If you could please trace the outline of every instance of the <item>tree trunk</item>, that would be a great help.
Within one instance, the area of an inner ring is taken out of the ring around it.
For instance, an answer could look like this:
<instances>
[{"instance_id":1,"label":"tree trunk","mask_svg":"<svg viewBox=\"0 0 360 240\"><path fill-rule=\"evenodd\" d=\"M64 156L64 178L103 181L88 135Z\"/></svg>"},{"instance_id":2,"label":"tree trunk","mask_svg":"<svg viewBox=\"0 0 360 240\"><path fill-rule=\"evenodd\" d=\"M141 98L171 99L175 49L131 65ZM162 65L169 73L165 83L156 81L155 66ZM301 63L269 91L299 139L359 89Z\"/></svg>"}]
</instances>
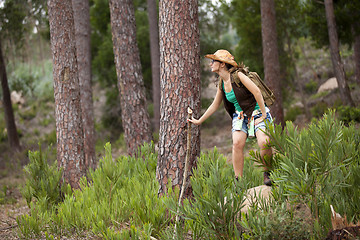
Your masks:
<instances>
[{"instance_id":1,"label":"tree trunk","mask_svg":"<svg viewBox=\"0 0 360 240\"><path fill-rule=\"evenodd\" d=\"M148 16L150 36L150 43L151 59L152 81L152 90L154 113L154 130L158 132L160 125L160 60L159 39L158 18L157 5L156 0L147 0L148 12Z\"/></svg>"},{"instance_id":2,"label":"tree trunk","mask_svg":"<svg viewBox=\"0 0 360 240\"><path fill-rule=\"evenodd\" d=\"M198 5L196 0L186 0L184 1L173 0L169 1L160 1L159 19L160 39L160 63L161 89L160 124L159 155L157 169L157 178L160 184L159 194L166 193L168 180L171 180L173 187L180 187L182 182L186 152L186 139L187 133L186 129L187 109L190 106L198 115L200 112L200 46L198 24ZM189 166L189 170L196 165L196 158L199 154L200 150L200 134L198 126L192 129L192 137Z\"/></svg>"},{"instance_id":3,"label":"tree trunk","mask_svg":"<svg viewBox=\"0 0 360 240\"><path fill-rule=\"evenodd\" d=\"M337 80L339 87L340 93L340 97L344 105L354 106L354 102L353 102L347 82L344 68L339 52L339 47L338 34L337 34L335 18L333 4L333 0L325 0L325 8L328 28L329 42L330 42L331 58L334 70L335 76Z\"/></svg>"},{"instance_id":4,"label":"tree trunk","mask_svg":"<svg viewBox=\"0 0 360 240\"><path fill-rule=\"evenodd\" d=\"M63 180L71 185L72 188L78 188L80 178L85 175L86 170L84 150L84 139L82 119L81 114L80 91L78 75L78 69L76 57L76 52L75 31L72 4L71 0L49 0L48 5L51 47L53 58L53 69L54 87L55 107L57 142L57 159L59 168L63 168Z\"/></svg>"},{"instance_id":5,"label":"tree trunk","mask_svg":"<svg viewBox=\"0 0 360 240\"><path fill-rule=\"evenodd\" d=\"M16 151L20 149L20 145L16 127L14 115L11 100L10 90L9 89L5 63L2 51L2 47L1 38L0 41L0 72L1 84L3 92L3 102L5 113L5 118L7 133L8 138L10 147L11 148Z\"/></svg>"},{"instance_id":6,"label":"tree trunk","mask_svg":"<svg viewBox=\"0 0 360 240\"><path fill-rule=\"evenodd\" d=\"M146 102L145 91L141 69L140 57L136 39L136 30L133 1L129 0L109 0L110 10L112 34L113 46L118 82L118 86L120 93L122 115L122 123L125 133L125 137L129 155L134 155L139 147L145 142L151 142L150 121L146 106Z\"/></svg>"},{"instance_id":7,"label":"tree trunk","mask_svg":"<svg viewBox=\"0 0 360 240\"><path fill-rule=\"evenodd\" d=\"M354 32L354 51L355 69L355 75L357 84L360 84L360 33L356 33L354 29L353 34Z\"/></svg>"},{"instance_id":8,"label":"tree trunk","mask_svg":"<svg viewBox=\"0 0 360 240\"><path fill-rule=\"evenodd\" d=\"M284 116L282 102L281 83L281 79L279 58L279 54L277 42L276 20L275 5L274 0L260 0L261 8L261 15L262 37L262 43L264 63L265 80L270 89L274 92L276 99L275 103L271 107L271 111L274 118L274 122L277 124L282 124L284 127Z\"/></svg>"},{"instance_id":9,"label":"tree trunk","mask_svg":"<svg viewBox=\"0 0 360 240\"><path fill-rule=\"evenodd\" d=\"M93 101L92 97L91 74L91 60L90 31L90 23L89 4L88 0L72 0L74 13L75 33L76 42L77 56L79 79L81 102L84 137L85 164L87 169L91 168L95 169L96 165L95 150L95 135L94 124Z\"/></svg>"}]
</instances>

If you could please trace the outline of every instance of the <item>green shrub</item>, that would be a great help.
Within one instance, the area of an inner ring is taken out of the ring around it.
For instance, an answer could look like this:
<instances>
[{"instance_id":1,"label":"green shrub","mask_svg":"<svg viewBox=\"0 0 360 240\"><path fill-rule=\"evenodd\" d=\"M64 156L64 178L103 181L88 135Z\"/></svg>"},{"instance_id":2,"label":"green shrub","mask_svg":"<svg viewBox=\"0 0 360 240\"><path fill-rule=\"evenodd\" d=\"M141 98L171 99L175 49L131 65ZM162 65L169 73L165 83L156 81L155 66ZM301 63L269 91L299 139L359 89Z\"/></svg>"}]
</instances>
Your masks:
<instances>
[{"instance_id":1,"label":"green shrub","mask_svg":"<svg viewBox=\"0 0 360 240\"><path fill-rule=\"evenodd\" d=\"M245 181L240 180L240 183L235 183L232 167L227 164L225 159L215 148L213 152L203 153L198 160L197 168L191 178L191 184L193 192L193 198L184 200L183 204L180 208L180 215L186 220L185 227L190 229L192 233L192 239L230 239L239 237L241 232L236 225L240 210L242 206L245 187ZM178 206L176 202L171 202L168 207L175 213Z\"/></svg>"},{"instance_id":2,"label":"green shrub","mask_svg":"<svg viewBox=\"0 0 360 240\"><path fill-rule=\"evenodd\" d=\"M54 130L44 136L43 139L43 141L49 145L53 145L53 144L55 145L57 141L56 132L56 130Z\"/></svg>"},{"instance_id":3,"label":"green shrub","mask_svg":"<svg viewBox=\"0 0 360 240\"><path fill-rule=\"evenodd\" d=\"M313 80L309 81L309 82L305 84L305 91L307 94L311 94L315 93L318 87L318 83L316 81Z\"/></svg>"},{"instance_id":4,"label":"green shrub","mask_svg":"<svg viewBox=\"0 0 360 240\"><path fill-rule=\"evenodd\" d=\"M303 113L303 112L302 108L298 107L292 107L294 108L290 108L287 112L285 117L285 121L295 121L297 116Z\"/></svg>"},{"instance_id":5,"label":"green shrub","mask_svg":"<svg viewBox=\"0 0 360 240\"><path fill-rule=\"evenodd\" d=\"M19 63L14 71L11 71L9 75L9 88L13 90L14 91L22 92L24 95L28 95L32 96L33 95L36 77L32 72L31 70L31 66L27 64L23 63Z\"/></svg>"},{"instance_id":6,"label":"green shrub","mask_svg":"<svg viewBox=\"0 0 360 240\"><path fill-rule=\"evenodd\" d=\"M3 185L1 190L0 193L0 204L11 204L16 203L16 199L12 196L9 194L8 193L9 188L6 184L4 185Z\"/></svg>"},{"instance_id":7,"label":"green shrub","mask_svg":"<svg viewBox=\"0 0 360 240\"><path fill-rule=\"evenodd\" d=\"M279 201L287 201L304 202L310 207L314 220L314 227L315 235L322 236L328 231L331 226L330 219L330 203L337 209L344 209L345 206L350 206L346 211L348 219L359 219L359 208L353 201L357 202L359 197L359 185L355 182L359 180L359 174L352 171L358 171L359 167L359 130L352 128L352 135L349 134L349 129L345 128L342 123L335 119L335 114L331 111L321 119L310 124L308 129L302 129L300 132L291 122L287 122L284 132L279 125L275 129L270 126L269 133L276 153L274 157L274 169L272 176L277 186L273 192L275 199Z\"/></svg>"},{"instance_id":8,"label":"green shrub","mask_svg":"<svg viewBox=\"0 0 360 240\"><path fill-rule=\"evenodd\" d=\"M246 230L242 235L243 239L255 239L253 240L262 239L289 239L305 240L310 239L312 231L312 226L304 218L302 213L298 214L295 214L296 210L293 208L289 208L286 203L277 203L274 201L265 207L260 208L251 208L247 215L246 213L240 222L241 226ZM261 201L259 198L257 201Z\"/></svg>"},{"instance_id":9,"label":"green shrub","mask_svg":"<svg viewBox=\"0 0 360 240\"><path fill-rule=\"evenodd\" d=\"M7 136L6 125L5 121L2 120L5 118L0 118L1 119L0 122L0 143L3 142L5 142L7 140Z\"/></svg>"},{"instance_id":10,"label":"green shrub","mask_svg":"<svg viewBox=\"0 0 360 240\"><path fill-rule=\"evenodd\" d=\"M89 172L88 178L81 178L80 189L65 195L63 201L56 204L49 204L48 195L44 194L30 202L31 213L18 218L19 227L23 238L62 238L62 236L81 236L91 234L103 239L148 239L152 236L158 239L315 239L323 239L331 227L330 216L330 204L334 206L335 210L355 222L360 219L358 200L360 196L360 150L360 133L352 123L346 128L331 111L321 119L313 121L307 129L299 130L289 121L284 130L279 126L269 126L269 134L274 153L271 178L276 182L272 189L273 200L268 203L258 200L260 206L251 208L247 214L240 212L247 189L262 184L262 169L254 160L261 163L258 152L252 152L250 158L245 158L244 175L241 180L235 182L232 166L226 162L226 158L215 149L201 154L190 178L193 196L184 200L179 209L181 220L177 224L175 236L174 220L178 209L178 189L169 187L169 192L161 197L157 195L159 186L156 176L157 155L152 144L146 144L140 149L136 157L121 156L117 159L112 158L111 145L106 143L104 157L100 161L97 169ZM300 204L306 206L306 214L296 208ZM34 175L44 176L43 172Z\"/></svg>"},{"instance_id":11,"label":"green shrub","mask_svg":"<svg viewBox=\"0 0 360 240\"><path fill-rule=\"evenodd\" d=\"M28 155L30 163L24 167L24 171L26 176L26 180L25 185L21 192L23 197L25 198L29 207L32 200L40 201L41 199L46 201L46 209L50 208L53 205L60 203L63 199L63 194L69 192L69 186L65 185L66 184L61 185L61 178L62 170L58 170L56 161L53 161L52 165L49 165L48 160L49 162L48 155L49 149L44 155L41 149L41 145L39 145L39 151L34 151L36 152L29 151Z\"/></svg>"},{"instance_id":12,"label":"green shrub","mask_svg":"<svg viewBox=\"0 0 360 240\"><path fill-rule=\"evenodd\" d=\"M322 116L326 111L328 109L328 105L324 102L317 102L319 103L315 103L317 104L311 108L310 111L313 117L318 118Z\"/></svg>"},{"instance_id":13,"label":"green shrub","mask_svg":"<svg viewBox=\"0 0 360 240\"><path fill-rule=\"evenodd\" d=\"M337 109L339 117L340 120L347 124L348 124L351 122L356 122L360 123L360 108L353 107L349 106L339 106Z\"/></svg>"},{"instance_id":14,"label":"green shrub","mask_svg":"<svg viewBox=\"0 0 360 240\"><path fill-rule=\"evenodd\" d=\"M57 236L64 234L71 234L75 233L80 234L84 231L89 231L106 239L130 239L126 236L147 236L151 234L155 236L159 235L168 224L171 216L168 212L163 202L165 197L157 197L157 191L159 187L155 176L157 159L157 155L152 144L143 146L138 153L138 158L132 157L121 157L115 160L112 157L110 144L106 144L104 158L100 160L99 167L94 171L90 170L89 175L89 179L82 178L80 182L81 187L72 194L66 194L64 199L55 206L55 210L47 210L43 207L38 208L39 205L44 205L39 200L30 207L40 209L29 217L25 217L19 220L19 226L28 222L33 222L41 216L44 212L48 212L42 221L38 221L38 225L32 227L22 226L23 235L40 230L42 233L46 231ZM127 224L134 225L129 231L123 229ZM36 170L30 171L41 176L43 175ZM43 161L41 165L46 165ZM49 166L41 169L50 168Z\"/></svg>"}]
</instances>

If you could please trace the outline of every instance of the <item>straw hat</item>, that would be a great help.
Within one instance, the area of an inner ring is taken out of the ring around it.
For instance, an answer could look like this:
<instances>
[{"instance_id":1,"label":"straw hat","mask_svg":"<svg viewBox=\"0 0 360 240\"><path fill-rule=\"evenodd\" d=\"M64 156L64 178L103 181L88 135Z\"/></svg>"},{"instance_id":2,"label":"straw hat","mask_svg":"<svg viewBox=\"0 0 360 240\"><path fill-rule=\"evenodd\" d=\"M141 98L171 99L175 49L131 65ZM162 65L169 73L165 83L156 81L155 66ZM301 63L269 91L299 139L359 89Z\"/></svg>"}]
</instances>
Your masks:
<instances>
[{"instance_id":1,"label":"straw hat","mask_svg":"<svg viewBox=\"0 0 360 240\"><path fill-rule=\"evenodd\" d=\"M208 54L204 56L207 58L211 58L209 59L220 61L226 63L227 63L234 66L235 67L239 66L238 65L235 61L233 55L232 57L231 53L226 50L220 49L221 50L217 50L214 54Z\"/></svg>"}]
</instances>

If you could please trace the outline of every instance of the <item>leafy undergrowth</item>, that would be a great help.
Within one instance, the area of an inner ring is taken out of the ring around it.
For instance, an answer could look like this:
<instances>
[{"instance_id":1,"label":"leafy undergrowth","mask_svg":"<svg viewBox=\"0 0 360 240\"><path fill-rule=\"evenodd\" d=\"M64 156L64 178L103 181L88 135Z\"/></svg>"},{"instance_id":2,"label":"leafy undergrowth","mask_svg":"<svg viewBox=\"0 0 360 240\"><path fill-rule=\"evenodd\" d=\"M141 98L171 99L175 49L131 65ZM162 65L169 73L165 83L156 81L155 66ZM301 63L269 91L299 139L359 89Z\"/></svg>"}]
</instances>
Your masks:
<instances>
[{"instance_id":1,"label":"leafy undergrowth","mask_svg":"<svg viewBox=\"0 0 360 240\"><path fill-rule=\"evenodd\" d=\"M105 145L105 155L95 171L90 172L89 177L81 179L81 190L69 191L64 186L61 192L54 186L60 182L58 169L50 167L43 168L42 178L30 173L36 170L35 165L45 162L42 153L32 153L31 167L27 168L29 176L23 193L30 207L30 213L18 217L19 237L30 238L60 239L66 237L89 239L268 239L324 239L331 228L330 205L333 205L337 212L346 215L348 220L355 222L360 219L360 186L360 159L359 152L360 136L359 131L353 124L346 127L334 117L334 113L330 113L300 131L289 122L283 132L279 126L273 127L269 126L272 146L275 151L272 173L275 185L272 189L273 197L271 202L262 202L249 210L246 214L240 211L243 205L245 190L262 184L262 173L260 168L247 158L245 162L244 177L238 182L234 182L232 166L226 163L226 158L215 149L201 154L191 180L193 198L185 200L179 211L181 218L174 233L175 217L177 205L178 190L170 187L167 195L158 196L158 183L156 177L157 154L152 144L144 145L140 150L137 158L123 156L113 160L110 143ZM251 159L260 162L257 154L253 153ZM44 181L48 173L52 178Z\"/></svg>"}]
</instances>

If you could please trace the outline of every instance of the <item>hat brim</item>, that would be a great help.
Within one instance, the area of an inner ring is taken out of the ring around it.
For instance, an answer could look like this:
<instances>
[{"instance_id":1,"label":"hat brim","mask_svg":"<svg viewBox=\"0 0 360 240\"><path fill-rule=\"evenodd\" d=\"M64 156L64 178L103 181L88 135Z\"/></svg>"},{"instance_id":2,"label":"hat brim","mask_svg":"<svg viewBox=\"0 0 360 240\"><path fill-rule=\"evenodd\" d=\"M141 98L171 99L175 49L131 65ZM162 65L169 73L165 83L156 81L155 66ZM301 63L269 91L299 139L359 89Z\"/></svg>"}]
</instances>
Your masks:
<instances>
[{"instance_id":1,"label":"hat brim","mask_svg":"<svg viewBox=\"0 0 360 240\"><path fill-rule=\"evenodd\" d=\"M204 58L210 58L208 59L216 60L218 61L227 63L235 67L239 66L238 65L235 61L229 61L222 59L218 58L216 55L212 54L208 54L204 56L206 57Z\"/></svg>"},{"instance_id":2,"label":"hat brim","mask_svg":"<svg viewBox=\"0 0 360 240\"><path fill-rule=\"evenodd\" d=\"M221 61L213 54L208 54L206 55L205 56L205 57L213 60L217 60Z\"/></svg>"}]
</instances>

